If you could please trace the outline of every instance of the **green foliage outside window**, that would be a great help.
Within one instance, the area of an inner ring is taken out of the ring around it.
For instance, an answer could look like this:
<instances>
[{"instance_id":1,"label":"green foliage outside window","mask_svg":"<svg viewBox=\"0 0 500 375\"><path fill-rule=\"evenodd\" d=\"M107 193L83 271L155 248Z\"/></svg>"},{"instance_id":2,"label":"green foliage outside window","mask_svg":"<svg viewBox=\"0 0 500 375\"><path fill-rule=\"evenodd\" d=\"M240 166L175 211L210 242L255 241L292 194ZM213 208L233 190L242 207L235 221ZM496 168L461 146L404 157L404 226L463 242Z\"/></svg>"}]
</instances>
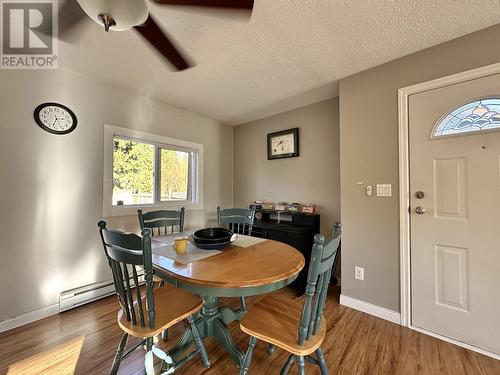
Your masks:
<instances>
[{"instance_id":1,"label":"green foliage outside window","mask_svg":"<svg viewBox=\"0 0 500 375\"><path fill-rule=\"evenodd\" d=\"M153 193L154 189L155 152L157 146L151 144L128 140L114 137L113 164L113 204L133 204L154 203ZM190 152L160 148L158 173L161 177L159 182L160 192L160 199L164 201L188 199L189 173Z\"/></svg>"},{"instance_id":2,"label":"green foliage outside window","mask_svg":"<svg viewBox=\"0 0 500 375\"><path fill-rule=\"evenodd\" d=\"M153 193L153 187L154 150L154 146L148 144L135 142L118 138L114 138L113 169L113 186L119 189L129 191L135 194L140 192L145 193Z\"/></svg>"},{"instance_id":3,"label":"green foliage outside window","mask_svg":"<svg viewBox=\"0 0 500 375\"><path fill-rule=\"evenodd\" d=\"M189 168L189 155L187 152L177 151L166 149L161 149L161 200L177 200L181 199L183 200L187 199Z\"/></svg>"}]
</instances>

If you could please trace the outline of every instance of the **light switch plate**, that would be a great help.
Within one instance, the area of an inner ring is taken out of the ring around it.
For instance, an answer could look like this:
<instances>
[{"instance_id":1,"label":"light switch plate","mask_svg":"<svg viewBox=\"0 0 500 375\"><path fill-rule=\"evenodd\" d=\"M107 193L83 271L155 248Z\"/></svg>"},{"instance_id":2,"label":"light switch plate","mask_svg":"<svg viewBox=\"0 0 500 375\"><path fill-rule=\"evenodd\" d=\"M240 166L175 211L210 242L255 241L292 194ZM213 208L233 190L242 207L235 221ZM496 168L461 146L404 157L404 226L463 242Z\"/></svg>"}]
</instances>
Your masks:
<instances>
[{"instance_id":1,"label":"light switch plate","mask_svg":"<svg viewBox=\"0 0 500 375\"><path fill-rule=\"evenodd\" d=\"M377 196L382 197L388 197L392 196L392 185L390 184L378 184L376 185L377 189Z\"/></svg>"}]
</instances>

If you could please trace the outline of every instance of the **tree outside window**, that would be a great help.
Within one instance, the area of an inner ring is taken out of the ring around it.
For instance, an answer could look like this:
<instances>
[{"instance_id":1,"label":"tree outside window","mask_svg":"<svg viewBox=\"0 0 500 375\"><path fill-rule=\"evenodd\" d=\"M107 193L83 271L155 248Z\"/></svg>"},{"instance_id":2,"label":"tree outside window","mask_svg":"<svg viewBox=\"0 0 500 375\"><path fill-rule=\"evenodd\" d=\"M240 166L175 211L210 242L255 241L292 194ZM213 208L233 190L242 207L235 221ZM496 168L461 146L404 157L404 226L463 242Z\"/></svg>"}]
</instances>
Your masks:
<instances>
[{"instance_id":1,"label":"tree outside window","mask_svg":"<svg viewBox=\"0 0 500 375\"><path fill-rule=\"evenodd\" d=\"M190 175L191 151L176 150L158 146L154 144L114 137L113 142L113 195L112 199L113 205L129 205L154 204L157 199L161 201L185 201L191 199L189 186L191 182ZM155 187L159 187L159 194L155 193Z\"/></svg>"}]
</instances>

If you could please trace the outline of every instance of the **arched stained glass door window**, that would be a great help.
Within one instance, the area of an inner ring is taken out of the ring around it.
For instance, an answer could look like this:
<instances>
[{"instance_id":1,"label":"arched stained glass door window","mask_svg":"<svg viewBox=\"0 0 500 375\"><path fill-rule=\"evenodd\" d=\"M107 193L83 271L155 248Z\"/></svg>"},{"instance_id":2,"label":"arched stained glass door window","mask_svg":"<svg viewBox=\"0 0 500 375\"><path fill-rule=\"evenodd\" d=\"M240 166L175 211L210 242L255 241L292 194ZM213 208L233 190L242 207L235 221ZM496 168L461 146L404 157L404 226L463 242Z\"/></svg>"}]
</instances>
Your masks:
<instances>
[{"instance_id":1,"label":"arched stained glass door window","mask_svg":"<svg viewBox=\"0 0 500 375\"><path fill-rule=\"evenodd\" d=\"M432 133L432 138L437 138L445 136L484 131L494 129L500 129L500 98L489 98L466 103L451 111L437 122Z\"/></svg>"}]
</instances>

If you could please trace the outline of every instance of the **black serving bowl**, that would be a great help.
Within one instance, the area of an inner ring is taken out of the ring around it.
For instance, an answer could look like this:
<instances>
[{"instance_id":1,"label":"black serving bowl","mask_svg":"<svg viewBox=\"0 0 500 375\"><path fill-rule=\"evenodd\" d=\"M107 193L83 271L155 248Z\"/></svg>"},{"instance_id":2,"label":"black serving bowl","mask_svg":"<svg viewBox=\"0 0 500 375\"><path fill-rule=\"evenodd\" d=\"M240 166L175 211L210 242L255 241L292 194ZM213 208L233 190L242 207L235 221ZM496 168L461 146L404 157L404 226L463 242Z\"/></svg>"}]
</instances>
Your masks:
<instances>
[{"instance_id":1,"label":"black serving bowl","mask_svg":"<svg viewBox=\"0 0 500 375\"><path fill-rule=\"evenodd\" d=\"M194 240L190 241L198 248L200 249L207 250L222 250L230 246L231 244L231 242L230 241L221 243L217 243L203 244L193 243ZM192 235L191 238L192 240Z\"/></svg>"},{"instance_id":2,"label":"black serving bowl","mask_svg":"<svg viewBox=\"0 0 500 375\"><path fill-rule=\"evenodd\" d=\"M232 235L233 235L233 231L223 228L208 228L195 231L192 236L195 244L212 244L229 243Z\"/></svg>"}]
</instances>

